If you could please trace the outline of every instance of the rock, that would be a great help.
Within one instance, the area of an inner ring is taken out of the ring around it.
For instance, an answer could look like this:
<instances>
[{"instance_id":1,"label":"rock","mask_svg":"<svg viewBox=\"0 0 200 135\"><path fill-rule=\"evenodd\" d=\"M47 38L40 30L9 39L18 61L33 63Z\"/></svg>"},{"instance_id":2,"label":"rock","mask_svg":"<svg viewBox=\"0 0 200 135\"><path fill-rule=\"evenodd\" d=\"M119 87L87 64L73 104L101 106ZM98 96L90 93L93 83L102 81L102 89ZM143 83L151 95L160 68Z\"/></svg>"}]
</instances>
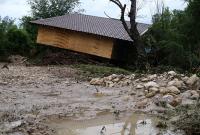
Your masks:
<instances>
[{"instance_id":1,"label":"rock","mask_svg":"<svg viewBox=\"0 0 200 135\"><path fill-rule=\"evenodd\" d=\"M177 94L177 95L181 93L179 89L177 87L173 86L171 86L167 87L167 88L171 94L172 93Z\"/></svg>"},{"instance_id":2,"label":"rock","mask_svg":"<svg viewBox=\"0 0 200 135\"><path fill-rule=\"evenodd\" d=\"M177 79L175 79L172 81L168 82L168 86L174 86L178 88L180 88L184 87L184 85L183 81L181 81L176 78Z\"/></svg>"},{"instance_id":3,"label":"rock","mask_svg":"<svg viewBox=\"0 0 200 135\"><path fill-rule=\"evenodd\" d=\"M21 120L12 122L8 123L5 123L1 125L0 126L0 131L3 132L8 132L13 130L13 129L18 127L22 125L23 124Z\"/></svg>"},{"instance_id":4,"label":"rock","mask_svg":"<svg viewBox=\"0 0 200 135\"><path fill-rule=\"evenodd\" d=\"M111 81L105 81L105 86L108 87L113 87L114 85L115 84Z\"/></svg>"},{"instance_id":5,"label":"rock","mask_svg":"<svg viewBox=\"0 0 200 135\"><path fill-rule=\"evenodd\" d=\"M127 79L121 82L121 86L129 86L131 84L131 80Z\"/></svg>"},{"instance_id":6,"label":"rock","mask_svg":"<svg viewBox=\"0 0 200 135\"><path fill-rule=\"evenodd\" d=\"M136 86L136 89L143 89L144 87L144 86L139 84L139 85Z\"/></svg>"},{"instance_id":7,"label":"rock","mask_svg":"<svg viewBox=\"0 0 200 135\"><path fill-rule=\"evenodd\" d=\"M186 81L186 85L187 84L192 87L195 87L197 84L197 82L198 84L200 80L199 77L198 78L196 74L192 76ZM199 85L199 87L200 87L200 86Z\"/></svg>"},{"instance_id":8,"label":"rock","mask_svg":"<svg viewBox=\"0 0 200 135\"><path fill-rule=\"evenodd\" d=\"M185 91L185 92L181 94L181 97L184 99L190 99L192 95L191 90L187 90L189 91Z\"/></svg>"},{"instance_id":9,"label":"rock","mask_svg":"<svg viewBox=\"0 0 200 135\"><path fill-rule=\"evenodd\" d=\"M140 80L143 82L148 82L150 80L148 78L144 78Z\"/></svg>"},{"instance_id":10,"label":"rock","mask_svg":"<svg viewBox=\"0 0 200 135\"><path fill-rule=\"evenodd\" d=\"M157 87L158 89L159 85L155 82L151 81L152 82L149 82L145 84L144 85L146 89L149 89L151 87Z\"/></svg>"},{"instance_id":11,"label":"rock","mask_svg":"<svg viewBox=\"0 0 200 135\"><path fill-rule=\"evenodd\" d=\"M173 102L174 98L172 95L166 95L162 97L162 101L163 101L170 104L171 103Z\"/></svg>"},{"instance_id":12,"label":"rock","mask_svg":"<svg viewBox=\"0 0 200 135\"><path fill-rule=\"evenodd\" d=\"M182 98L177 98L173 100L170 104L171 105L174 107L175 107L181 104L182 102Z\"/></svg>"},{"instance_id":13,"label":"rock","mask_svg":"<svg viewBox=\"0 0 200 135\"><path fill-rule=\"evenodd\" d=\"M174 71L169 71L167 74L171 76L176 76L178 74Z\"/></svg>"},{"instance_id":14,"label":"rock","mask_svg":"<svg viewBox=\"0 0 200 135\"><path fill-rule=\"evenodd\" d=\"M190 78L186 76L181 79L185 82L188 82L186 81Z\"/></svg>"},{"instance_id":15,"label":"rock","mask_svg":"<svg viewBox=\"0 0 200 135\"><path fill-rule=\"evenodd\" d=\"M108 87L112 88L113 87L116 85L114 83L110 83Z\"/></svg>"},{"instance_id":16,"label":"rock","mask_svg":"<svg viewBox=\"0 0 200 135\"><path fill-rule=\"evenodd\" d=\"M157 74L152 75L148 76L149 81L150 80L153 80L157 78Z\"/></svg>"},{"instance_id":17,"label":"rock","mask_svg":"<svg viewBox=\"0 0 200 135\"><path fill-rule=\"evenodd\" d=\"M113 83L114 82L118 83L120 80L120 78L116 77L118 78L113 79Z\"/></svg>"},{"instance_id":18,"label":"rock","mask_svg":"<svg viewBox=\"0 0 200 135\"><path fill-rule=\"evenodd\" d=\"M103 80L99 78L93 78L90 82L91 85L102 85L103 84Z\"/></svg>"},{"instance_id":19,"label":"rock","mask_svg":"<svg viewBox=\"0 0 200 135\"><path fill-rule=\"evenodd\" d=\"M151 92L154 92L159 93L159 89L156 87L153 87L149 88L150 93Z\"/></svg>"},{"instance_id":20,"label":"rock","mask_svg":"<svg viewBox=\"0 0 200 135\"><path fill-rule=\"evenodd\" d=\"M153 91L149 93L145 96L148 98L154 97L157 93L156 91Z\"/></svg>"},{"instance_id":21,"label":"rock","mask_svg":"<svg viewBox=\"0 0 200 135\"><path fill-rule=\"evenodd\" d=\"M191 99L196 100L198 100L200 97L199 93L197 91L193 90L191 92Z\"/></svg>"},{"instance_id":22,"label":"rock","mask_svg":"<svg viewBox=\"0 0 200 135\"><path fill-rule=\"evenodd\" d=\"M161 94L166 95L164 94L170 93L170 90L164 87L161 87L159 90Z\"/></svg>"},{"instance_id":23,"label":"rock","mask_svg":"<svg viewBox=\"0 0 200 135\"><path fill-rule=\"evenodd\" d=\"M182 100L182 98L173 98L175 97L169 94L168 94L164 96L163 96L161 100L159 101L163 103L161 104L168 105L169 104L170 105L174 107L175 107L181 104ZM164 107L164 106L163 105L163 107Z\"/></svg>"}]
</instances>

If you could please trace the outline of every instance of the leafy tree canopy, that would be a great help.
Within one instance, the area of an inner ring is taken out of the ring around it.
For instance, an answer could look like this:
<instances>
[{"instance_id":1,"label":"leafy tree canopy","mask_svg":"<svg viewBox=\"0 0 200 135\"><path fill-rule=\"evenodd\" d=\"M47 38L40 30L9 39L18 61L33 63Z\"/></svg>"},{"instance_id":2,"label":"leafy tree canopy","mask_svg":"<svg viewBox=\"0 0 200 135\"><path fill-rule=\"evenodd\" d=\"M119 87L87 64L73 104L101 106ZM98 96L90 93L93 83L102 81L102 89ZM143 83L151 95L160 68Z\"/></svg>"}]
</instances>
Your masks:
<instances>
[{"instance_id":1,"label":"leafy tree canopy","mask_svg":"<svg viewBox=\"0 0 200 135\"><path fill-rule=\"evenodd\" d=\"M80 4L79 0L29 0L29 3L31 7L33 18L38 19L43 18L47 18L52 17L59 16L72 12L76 6L78 6Z\"/></svg>"}]
</instances>

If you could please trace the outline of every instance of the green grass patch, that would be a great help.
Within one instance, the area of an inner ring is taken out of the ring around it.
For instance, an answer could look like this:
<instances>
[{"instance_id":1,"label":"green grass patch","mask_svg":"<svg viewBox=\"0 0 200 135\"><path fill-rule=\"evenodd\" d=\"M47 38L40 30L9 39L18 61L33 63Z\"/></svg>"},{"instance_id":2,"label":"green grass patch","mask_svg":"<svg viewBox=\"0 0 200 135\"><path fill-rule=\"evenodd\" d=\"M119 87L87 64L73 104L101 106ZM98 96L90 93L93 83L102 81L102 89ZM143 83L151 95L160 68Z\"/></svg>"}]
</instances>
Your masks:
<instances>
[{"instance_id":1,"label":"green grass patch","mask_svg":"<svg viewBox=\"0 0 200 135\"><path fill-rule=\"evenodd\" d=\"M94 65L80 64L78 65L73 65L73 68L75 68L79 70L81 75L82 75L89 78L100 77L108 76L112 74L122 74L126 75L134 73L133 72L122 68L114 67L106 66Z\"/></svg>"}]
</instances>

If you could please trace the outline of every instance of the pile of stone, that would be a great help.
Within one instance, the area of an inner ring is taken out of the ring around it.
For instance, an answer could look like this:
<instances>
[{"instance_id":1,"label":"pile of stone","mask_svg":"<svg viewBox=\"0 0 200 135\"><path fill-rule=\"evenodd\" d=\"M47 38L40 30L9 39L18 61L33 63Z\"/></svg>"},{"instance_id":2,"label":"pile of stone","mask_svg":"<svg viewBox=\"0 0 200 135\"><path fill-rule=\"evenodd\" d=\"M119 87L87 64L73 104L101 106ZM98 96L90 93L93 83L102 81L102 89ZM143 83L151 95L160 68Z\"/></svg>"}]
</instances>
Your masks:
<instances>
[{"instance_id":1,"label":"pile of stone","mask_svg":"<svg viewBox=\"0 0 200 135\"><path fill-rule=\"evenodd\" d=\"M143 93L143 95L140 94L143 98L154 99L155 102L165 102L169 104L174 107L182 103L183 99L188 99L195 100L199 99L200 95L200 78L196 76L198 75L193 75L190 77L186 76L182 74L178 74L174 71L170 71L162 74L146 75L142 75L142 77L136 78L134 74L132 75L127 76L123 75L116 75L114 74L110 76L102 78L95 78L90 81L91 86L92 85L98 85L108 87L122 86L126 86L131 85L134 92L135 91L139 91Z\"/></svg>"},{"instance_id":2,"label":"pile of stone","mask_svg":"<svg viewBox=\"0 0 200 135\"><path fill-rule=\"evenodd\" d=\"M126 76L124 75L119 75L113 74L107 77L99 78L93 78L90 82L91 85L95 85L108 87L121 86L129 86L132 82L134 80L135 76L134 74Z\"/></svg>"}]
</instances>

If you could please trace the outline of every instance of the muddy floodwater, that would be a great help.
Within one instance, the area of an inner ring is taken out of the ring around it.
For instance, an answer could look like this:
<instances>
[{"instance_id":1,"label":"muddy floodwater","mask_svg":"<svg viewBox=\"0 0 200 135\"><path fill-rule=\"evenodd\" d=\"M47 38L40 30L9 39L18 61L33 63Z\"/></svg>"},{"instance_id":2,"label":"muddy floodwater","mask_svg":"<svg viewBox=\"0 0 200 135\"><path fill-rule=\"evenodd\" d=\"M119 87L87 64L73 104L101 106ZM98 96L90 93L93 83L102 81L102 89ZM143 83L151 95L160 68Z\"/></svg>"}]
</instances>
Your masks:
<instances>
[{"instance_id":1,"label":"muddy floodwater","mask_svg":"<svg viewBox=\"0 0 200 135\"><path fill-rule=\"evenodd\" d=\"M153 117L145 115L146 114L134 114L127 116L122 116L118 119L117 119L111 114L102 115L97 117L93 119L85 120L56 120L48 121L48 125L56 130L56 135L156 135L160 133L162 133L162 135L178 135L178 133L174 133L170 131L166 130L161 132L157 127L156 129L156 124L158 120L158 118Z\"/></svg>"}]
</instances>

